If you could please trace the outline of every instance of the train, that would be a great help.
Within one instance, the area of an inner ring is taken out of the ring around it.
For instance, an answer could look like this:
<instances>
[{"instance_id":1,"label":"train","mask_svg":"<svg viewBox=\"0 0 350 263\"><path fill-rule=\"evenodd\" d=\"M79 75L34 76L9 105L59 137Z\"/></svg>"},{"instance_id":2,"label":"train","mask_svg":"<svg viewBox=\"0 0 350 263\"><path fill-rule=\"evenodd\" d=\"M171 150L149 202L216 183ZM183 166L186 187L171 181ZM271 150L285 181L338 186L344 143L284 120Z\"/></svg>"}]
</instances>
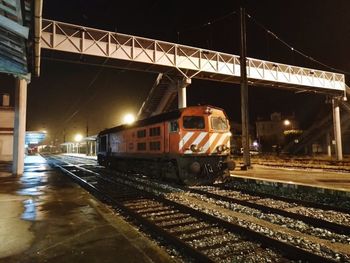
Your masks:
<instances>
[{"instance_id":1,"label":"train","mask_svg":"<svg viewBox=\"0 0 350 263\"><path fill-rule=\"evenodd\" d=\"M103 130L97 135L97 157L99 165L112 168L121 171L142 174L159 179L187 185L196 185L211 184L220 178L227 176L231 170L235 170L235 162L231 159L230 150L230 139L231 135L229 122L226 114L223 109L208 105L203 106L191 106L164 113L137 121L130 125L126 124Z\"/></svg>"}]
</instances>

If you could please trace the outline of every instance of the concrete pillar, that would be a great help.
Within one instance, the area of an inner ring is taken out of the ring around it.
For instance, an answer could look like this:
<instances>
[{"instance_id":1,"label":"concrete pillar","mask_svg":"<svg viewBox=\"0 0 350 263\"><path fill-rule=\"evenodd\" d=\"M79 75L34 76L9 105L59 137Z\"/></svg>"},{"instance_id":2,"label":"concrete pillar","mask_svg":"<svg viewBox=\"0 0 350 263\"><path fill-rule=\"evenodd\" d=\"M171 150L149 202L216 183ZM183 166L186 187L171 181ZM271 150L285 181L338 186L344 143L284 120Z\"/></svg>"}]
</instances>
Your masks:
<instances>
[{"instance_id":1,"label":"concrete pillar","mask_svg":"<svg viewBox=\"0 0 350 263\"><path fill-rule=\"evenodd\" d=\"M331 137L329 133L327 133L326 138L327 151L327 155L330 157L331 157Z\"/></svg>"},{"instance_id":2,"label":"concrete pillar","mask_svg":"<svg viewBox=\"0 0 350 263\"><path fill-rule=\"evenodd\" d=\"M25 145L26 118L27 89L27 82L23 79L16 79L15 90L15 111L14 132L13 155L13 160L12 173L15 175L19 175L23 174L24 169Z\"/></svg>"},{"instance_id":3,"label":"concrete pillar","mask_svg":"<svg viewBox=\"0 0 350 263\"><path fill-rule=\"evenodd\" d=\"M179 109L187 107L186 86L187 87L190 83L191 85L191 79L187 78L185 78L185 79L177 81L178 97L178 107Z\"/></svg>"},{"instance_id":4,"label":"concrete pillar","mask_svg":"<svg viewBox=\"0 0 350 263\"><path fill-rule=\"evenodd\" d=\"M339 161L343 160L342 148L341 131L340 115L340 111L339 104L337 100L333 98L332 100L333 116L334 135L335 141L335 149L336 159Z\"/></svg>"}]
</instances>

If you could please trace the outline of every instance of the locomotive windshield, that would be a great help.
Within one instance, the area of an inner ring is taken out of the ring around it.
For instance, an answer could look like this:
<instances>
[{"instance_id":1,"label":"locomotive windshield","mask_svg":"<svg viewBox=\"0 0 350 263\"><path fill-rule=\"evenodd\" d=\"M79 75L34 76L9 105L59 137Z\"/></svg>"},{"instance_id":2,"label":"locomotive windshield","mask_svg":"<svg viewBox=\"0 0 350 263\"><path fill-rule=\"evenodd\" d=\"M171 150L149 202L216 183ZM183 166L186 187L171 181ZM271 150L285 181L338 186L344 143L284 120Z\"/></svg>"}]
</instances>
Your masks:
<instances>
[{"instance_id":1,"label":"locomotive windshield","mask_svg":"<svg viewBox=\"0 0 350 263\"><path fill-rule=\"evenodd\" d=\"M211 123L212 129L221 131L226 130L228 130L228 123L226 118L220 117L212 117L211 119Z\"/></svg>"},{"instance_id":2,"label":"locomotive windshield","mask_svg":"<svg viewBox=\"0 0 350 263\"><path fill-rule=\"evenodd\" d=\"M184 116L183 119L183 127L186 129L203 129L205 128L205 124L204 117L202 116Z\"/></svg>"}]
</instances>

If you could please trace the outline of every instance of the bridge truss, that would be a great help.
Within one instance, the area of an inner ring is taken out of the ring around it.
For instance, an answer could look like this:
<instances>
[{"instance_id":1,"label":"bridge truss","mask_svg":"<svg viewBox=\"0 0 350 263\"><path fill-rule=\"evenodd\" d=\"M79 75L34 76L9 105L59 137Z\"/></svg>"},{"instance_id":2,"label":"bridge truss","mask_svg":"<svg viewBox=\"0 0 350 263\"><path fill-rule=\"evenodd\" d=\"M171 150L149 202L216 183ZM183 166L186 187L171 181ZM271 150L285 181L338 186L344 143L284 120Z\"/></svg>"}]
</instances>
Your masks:
<instances>
[{"instance_id":1,"label":"bridge truss","mask_svg":"<svg viewBox=\"0 0 350 263\"><path fill-rule=\"evenodd\" d=\"M195 78L234 83L240 83L240 61L239 56L225 53L156 40L118 33L95 29L81 26L44 19L42 21L41 48L108 58L118 60L121 68L171 74L179 74L183 77L190 79ZM247 71L248 79L251 85L261 85L295 89L309 89L321 92L345 92L345 77L341 74L272 62L251 58L247 58Z\"/></svg>"}]
</instances>

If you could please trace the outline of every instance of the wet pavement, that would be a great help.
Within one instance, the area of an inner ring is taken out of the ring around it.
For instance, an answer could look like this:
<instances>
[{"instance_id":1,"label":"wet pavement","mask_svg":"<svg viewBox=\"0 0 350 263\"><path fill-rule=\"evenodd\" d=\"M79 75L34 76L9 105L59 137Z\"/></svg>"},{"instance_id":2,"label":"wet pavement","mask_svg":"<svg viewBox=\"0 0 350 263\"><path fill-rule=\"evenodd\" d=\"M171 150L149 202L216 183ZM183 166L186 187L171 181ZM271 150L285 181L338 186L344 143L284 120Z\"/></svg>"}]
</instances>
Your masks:
<instances>
[{"instance_id":1,"label":"wet pavement","mask_svg":"<svg viewBox=\"0 0 350 263\"><path fill-rule=\"evenodd\" d=\"M315 186L330 189L350 191L350 173L342 172L335 172L318 169L277 168L273 168L254 164L252 169L244 170L240 170L236 169L235 171L231 172L231 176L235 176L245 178L278 182L296 184L300 185Z\"/></svg>"},{"instance_id":2,"label":"wet pavement","mask_svg":"<svg viewBox=\"0 0 350 263\"><path fill-rule=\"evenodd\" d=\"M25 173L19 177L13 177L9 171L10 167L8 163L0 163L0 263L21 262L25 263L44 262L153 262L172 262L171 257L151 241L119 217L109 208L98 201L64 175L51 168L41 156L27 156L25 162Z\"/></svg>"}]
</instances>

